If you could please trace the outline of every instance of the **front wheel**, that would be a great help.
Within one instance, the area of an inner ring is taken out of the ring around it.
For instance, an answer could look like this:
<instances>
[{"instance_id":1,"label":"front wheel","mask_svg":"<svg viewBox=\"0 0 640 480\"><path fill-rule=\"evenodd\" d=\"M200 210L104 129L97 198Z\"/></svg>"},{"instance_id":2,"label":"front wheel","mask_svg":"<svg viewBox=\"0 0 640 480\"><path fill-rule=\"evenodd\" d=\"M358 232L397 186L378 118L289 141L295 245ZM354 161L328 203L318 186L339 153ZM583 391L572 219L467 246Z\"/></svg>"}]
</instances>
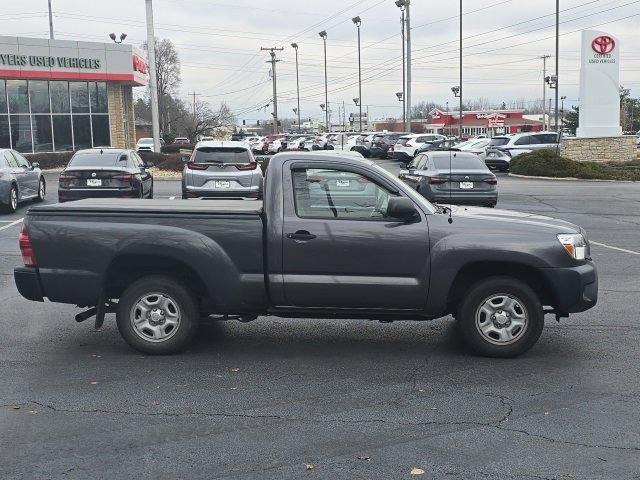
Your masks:
<instances>
[{"instance_id":1,"label":"front wheel","mask_svg":"<svg viewBox=\"0 0 640 480\"><path fill-rule=\"evenodd\" d=\"M46 185L45 180L44 178L40 178L39 183L38 194L35 201L38 202L43 202L45 198L46 190Z\"/></svg>"},{"instance_id":2,"label":"front wheel","mask_svg":"<svg viewBox=\"0 0 640 480\"><path fill-rule=\"evenodd\" d=\"M171 277L159 275L151 275L140 279L132 284L127 288L118 302L117 311L117 325L121 335L130 346L139 351L148 354L170 354L178 352L186 347L191 341L197 330L200 316L197 301L191 293Z\"/></svg>"},{"instance_id":3,"label":"front wheel","mask_svg":"<svg viewBox=\"0 0 640 480\"><path fill-rule=\"evenodd\" d=\"M17 209L18 205L18 191L16 186L12 185L5 205L0 205L5 212L10 213L15 213Z\"/></svg>"},{"instance_id":4,"label":"front wheel","mask_svg":"<svg viewBox=\"0 0 640 480\"><path fill-rule=\"evenodd\" d=\"M526 284L512 277L492 277L480 281L470 288L460 306L457 317L461 335L466 344L478 354L491 357L515 357L529 350L538 340L542 332L544 324L543 307L537 294Z\"/></svg>"}]
</instances>

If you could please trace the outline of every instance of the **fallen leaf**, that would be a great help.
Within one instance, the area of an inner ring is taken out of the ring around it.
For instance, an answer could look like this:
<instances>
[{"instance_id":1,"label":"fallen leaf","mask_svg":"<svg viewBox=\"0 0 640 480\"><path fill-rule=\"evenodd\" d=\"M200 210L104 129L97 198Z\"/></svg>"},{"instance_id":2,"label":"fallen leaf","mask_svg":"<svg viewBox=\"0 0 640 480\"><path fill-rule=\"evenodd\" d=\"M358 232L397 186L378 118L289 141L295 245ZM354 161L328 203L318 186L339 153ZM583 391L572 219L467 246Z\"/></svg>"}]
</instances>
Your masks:
<instances>
[{"instance_id":1,"label":"fallen leaf","mask_svg":"<svg viewBox=\"0 0 640 480\"><path fill-rule=\"evenodd\" d=\"M91 383L91 385L96 385L100 382L94 381L93 381L89 383Z\"/></svg>"},{"instance_id":2,"label":"fallen leaf","mask_svg":"<svg viewBox=\"0 0 640 480\"><path fill-rule=\"evenodd\" d=\"M356 457L360 460L366 460L366 461L370 460L370 457L365 455L360 456Z\"/></svg>"},{"instance_id":3,"label":"fallen leaf","mask_svg":"<svg viewBox=\"0 0 640 480\"><path fill-rule=\"evenodd\" d=\"M21 407L18 405L16 405L12 407L14 410L19 410Z\"/></svg>"},{"instance_id":4,"label":"fallen leaf","mask_svg":"<svg viewBox=\"0 0 640 480\"><path fill-rule=\"evenodd\" d=\"M232 367L231 372L237 372L241 369L237 368L233 368Z\"/></svg>"},{"instance_id":5,"label":"fallen leaf","mask_svg":"<svg viewBox=\"0 0 640 480\"><path fill-rule=\"evenodd\" d=\"M314 465L312 464L305 464L305 469L309 471L314 469Z\"/></svg>"},{"instance_id":6,"label":"fallen leaf","mask_svg":"<svg viewBox=\"0 0 640 480\"><path fill-rule=\"evenodd\" d=\"M412 468L410 474L413 475L422 475L426 472L422 469L418 468Z\"/></svg>"}]
</instances>

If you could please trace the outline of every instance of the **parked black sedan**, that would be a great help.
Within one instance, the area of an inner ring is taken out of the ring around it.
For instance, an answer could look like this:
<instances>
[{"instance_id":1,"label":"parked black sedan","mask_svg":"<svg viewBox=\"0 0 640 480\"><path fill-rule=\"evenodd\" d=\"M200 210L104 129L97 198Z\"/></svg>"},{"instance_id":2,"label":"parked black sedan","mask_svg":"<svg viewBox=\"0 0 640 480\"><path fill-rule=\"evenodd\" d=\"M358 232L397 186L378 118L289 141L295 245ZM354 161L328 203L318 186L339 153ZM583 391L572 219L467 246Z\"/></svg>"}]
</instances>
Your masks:
<instances>
[{"instance_id":1,"label":"parked black sedan","mask_svg":"<svg viewBox=\"0 0 640 480\"><path fill-rule=\"evenodd\" d=\"M60 202L90 198L153 198L153 177L148 169L150 165L146 164L135 151L127 149L104 148L80 150L74 154L68 165L60 174L58 194Z\"/></svg>"},{"instance_id":2,"label":"parked black sedan","mask_svg":"<svg viewBox=\"0 0 640 480\"><path fill-rule=\"evenodd\" d=\"M427 153L420 154L409 164L400 171L399 178L414 188L428 200L437 203L446 203L494 207L497 202L497 178L477 155L472 153L456 151L435 151Z\"/></svg>"}]
</instances>

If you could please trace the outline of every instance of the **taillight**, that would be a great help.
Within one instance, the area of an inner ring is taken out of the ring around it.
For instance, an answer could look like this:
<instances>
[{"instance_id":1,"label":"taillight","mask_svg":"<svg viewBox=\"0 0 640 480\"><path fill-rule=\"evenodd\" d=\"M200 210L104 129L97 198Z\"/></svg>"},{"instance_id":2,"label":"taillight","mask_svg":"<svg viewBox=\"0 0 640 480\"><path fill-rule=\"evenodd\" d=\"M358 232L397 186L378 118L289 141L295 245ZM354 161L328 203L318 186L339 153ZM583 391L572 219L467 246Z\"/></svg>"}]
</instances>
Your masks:
<instances>
[{"instance_id":1,"label":"taillight","mask_svg":"<svg viewBox=\"0 0 640 480\"><path fill-rule=\"evenodd\" d=\"M31 243L30 238L25 226L23 224L21 232L19 236L19 244L22 256L23 263L27 267L36 267L37 265L36 258Z\"/></svg>"},{"instance_id":2,"label":"taillight","mask_svg":"<svg viewBox=\"0 0 640 480\"><path fill-rule=\"evenodd\" d=\"M428 177L428 183L431 184L436 185L443 184L447 182L447 178L439 177Z\"/></svg>"},{"instance_id":3,"label":"taillight","mask_svg":"<svg viewBox=\"0 0 640 480\"><path fill-rule=\"evenodd\" d=\"M126 182L131 183L133 180L133 175L131 174L119 174L117 175L113 175L111 178L115 180L119 180L126 183Z\"/></svg>"},{"instance_id":4,"label":"taillight","mask_svg":"<svg viewBox=\"0 0 640 480\"><path fill-rule=\"evenodd\" d=\"M205 164L201 164L193 162L188 162L187 165L188 168L192 170L207 170L209 165Z\"/></svg>"},{"instance_id":5,"label":"taillight","mask_svg":"<svg viewBox=\"0 0 640 480\"><path fill-rule=\"evenodd\" d=\"M497 179L495 178L490 177L483 180L484 182L490 185L497 185Z\"/></svg>"},{"instance_id":6,"label":"taillight","mask_svg":"<svg viewBox=\"0 0 640 480\"><path fill-rule=\"evenodd\" d=\"M252 163L244 164L237 164L235 165L238 170L253 170L257 168L257 162L250 162Z\"/></svg>"}]
</instances>

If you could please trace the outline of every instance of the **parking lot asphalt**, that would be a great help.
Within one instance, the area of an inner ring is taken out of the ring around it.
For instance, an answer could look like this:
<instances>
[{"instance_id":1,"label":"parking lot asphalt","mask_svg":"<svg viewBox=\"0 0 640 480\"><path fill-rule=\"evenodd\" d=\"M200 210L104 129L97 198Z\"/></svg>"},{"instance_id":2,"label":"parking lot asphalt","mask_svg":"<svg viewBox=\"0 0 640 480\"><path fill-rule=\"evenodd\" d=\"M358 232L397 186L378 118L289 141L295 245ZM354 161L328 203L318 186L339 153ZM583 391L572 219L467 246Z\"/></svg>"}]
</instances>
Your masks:
<instances>
[{"instance_id":1,"label":"parking lot asphalt","mask_svg":"<svg viewBox=\"0 0 640 480\"><path fill-rule=\"evenodd\" d=\"M27 302L17 294L11 270L21 263L16 240L24 207L15 215L0 217L0 467L0 478L76 478L81 479L264 478L390 479L411 478L411 468L423 469L428 479L640 479L640 184L533 180L499 176L499 207L544 214L576 222L588 231L600 277L600 299L596 308L557 323L549 315L540 341L527 355L510 360L479 358L468 353L457 340L451 317L431 322L397 322L386 324L368 321L261 318L251 323L228 322L204 325L194 346L182 355L152 358L132 351L119 336L111 316L101 331L74 321L75 307ZM156 182L156 197L179 196L179 181ZM48 175L50 187L55 187L55 176Z\"/></svg>"}]
</instances>

